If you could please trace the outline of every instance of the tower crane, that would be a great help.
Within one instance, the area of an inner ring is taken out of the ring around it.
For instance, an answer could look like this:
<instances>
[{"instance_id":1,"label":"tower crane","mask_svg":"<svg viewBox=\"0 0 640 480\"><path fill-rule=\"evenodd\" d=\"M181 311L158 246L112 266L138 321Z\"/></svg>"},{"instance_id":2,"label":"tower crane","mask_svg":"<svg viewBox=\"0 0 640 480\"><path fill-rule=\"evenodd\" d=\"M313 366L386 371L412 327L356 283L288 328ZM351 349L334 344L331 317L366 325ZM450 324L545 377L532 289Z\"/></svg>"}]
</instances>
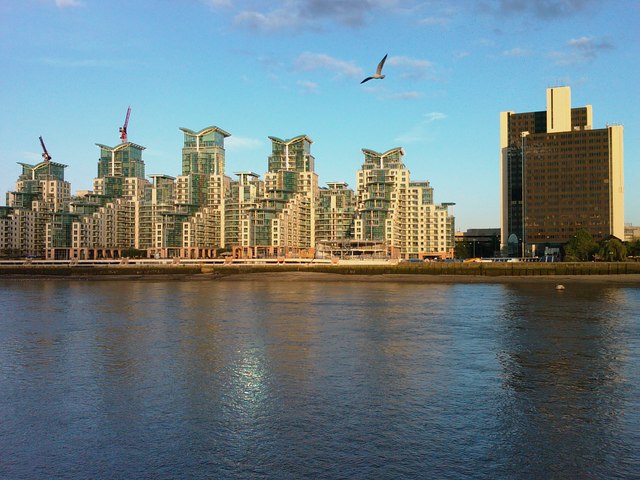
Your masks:
<instances>
[{"instance_id":1,"label":"tower crane","mask_svg":"<svg viewBox=\"0 0 640 480\"><path fill-rule=\"evenodd\" d=\"M39 138L43 151L42 156L45 162L46 162L50 161L52 157L51 156L47 150L44 142L42 136L39 137Z\"/></svg>"},{"instance_id":2,"label":"tower crane","mask_svg":"<svg viewBox=\"0 0 640 480\"><path fill-rule=\"evenodd\" d=\"M121 142L123 143L127 143L127 128L131 111L131 107L129 105L127 112L125 121L123 126L119 128Z\"/></svg>"}]
</instances>

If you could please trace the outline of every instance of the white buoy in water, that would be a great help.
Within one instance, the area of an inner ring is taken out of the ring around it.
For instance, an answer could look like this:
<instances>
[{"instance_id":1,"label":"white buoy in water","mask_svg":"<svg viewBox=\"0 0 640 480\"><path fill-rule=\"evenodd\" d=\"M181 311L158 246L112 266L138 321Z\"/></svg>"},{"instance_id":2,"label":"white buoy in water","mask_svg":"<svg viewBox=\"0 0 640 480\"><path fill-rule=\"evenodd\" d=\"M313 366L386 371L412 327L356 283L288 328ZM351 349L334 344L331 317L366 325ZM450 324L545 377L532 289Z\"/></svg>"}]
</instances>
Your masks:
<instances>
[{"instance_id":1,"label":"white buoy in water","mask_svg":"<svg viewBox=\"0 0 640 480\"><path fill-rule=\"evenodd\" d=\"M565 286L561 284L557 284L555 288L557 289L555 290L564 290L565 288Z\"/></svg>"}]
</instances>

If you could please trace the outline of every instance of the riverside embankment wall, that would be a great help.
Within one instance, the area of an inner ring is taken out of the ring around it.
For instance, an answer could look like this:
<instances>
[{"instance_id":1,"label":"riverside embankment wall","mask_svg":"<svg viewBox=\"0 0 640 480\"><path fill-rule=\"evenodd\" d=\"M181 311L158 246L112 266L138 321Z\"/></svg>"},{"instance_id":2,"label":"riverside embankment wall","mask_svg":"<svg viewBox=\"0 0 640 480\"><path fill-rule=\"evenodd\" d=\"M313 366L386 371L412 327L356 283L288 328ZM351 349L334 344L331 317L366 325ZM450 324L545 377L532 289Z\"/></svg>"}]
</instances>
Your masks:
<instances>
[{"instance_id":1,"label":"riverside embankment wall","mask_svg":"<svg viewBox=\"0 0 640 480\"><path fill-rule=\"evenodd\" d=\"M265 265L133 265L83 266L21 265L0 266L0 276L43 276L66 277L116 276L191 275L228 275L254 273L301 272L312 272L348 275L389 275L394 274L480 276L494 277L507 276L538 276L613 275L640 274L640 263L630 262L539 263L523 262L501 263L454 263L432 262L430 263L406 263L382 265L335 265L304 263L299 264Z\"/></svg>"}]
</instances>

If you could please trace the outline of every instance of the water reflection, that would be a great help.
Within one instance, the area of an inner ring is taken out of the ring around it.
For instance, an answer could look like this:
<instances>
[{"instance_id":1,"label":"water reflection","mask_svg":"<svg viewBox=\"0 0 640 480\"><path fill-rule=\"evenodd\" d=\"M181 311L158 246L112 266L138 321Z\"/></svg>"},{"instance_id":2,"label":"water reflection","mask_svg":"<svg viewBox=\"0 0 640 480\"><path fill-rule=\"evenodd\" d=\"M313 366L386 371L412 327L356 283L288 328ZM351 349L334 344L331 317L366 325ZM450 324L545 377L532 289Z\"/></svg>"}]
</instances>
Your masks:
<instances>
[{"instance_id":1,"label":"water reflection","mask_svg":"<svg viewBox=\"0 0 640 480\"><path fill-rule=\"evenodd\" d=\"M550 288L513 287L509 289L502 319L500 359L504 370L503 379L506 390L511 395L499 411L503 429L509 435L500 444L520 467L519 478L590 478L615 474L617 467L611 456L619 454L626 457L629 447L620 437L621 426L619 422L624 415L628 384L623 371L634 329L630 322L630 307L627 290L585 286L556 293ZM570 304L570 316L566 310Z\"/></svg>"},{"instance_id":2,"label":"water reflection","mask_svg":"<svg viewBox=\"0 0 640 480\"><path fill-rule=\"evenodd\" d=\"M342 478L578 478L631 477L639 472L640 417L640 338L637 312L640 307L640 289L587 286L556 292L551 285L429 285L390 283L170 282L162 281L98 282L59 281L51 282L0 282L0 308L5 312L0 327L0 447L12 464L0 464L0 477L33 478L44 472L63 478L85 477Z\"/></svg>"}]
</instances>

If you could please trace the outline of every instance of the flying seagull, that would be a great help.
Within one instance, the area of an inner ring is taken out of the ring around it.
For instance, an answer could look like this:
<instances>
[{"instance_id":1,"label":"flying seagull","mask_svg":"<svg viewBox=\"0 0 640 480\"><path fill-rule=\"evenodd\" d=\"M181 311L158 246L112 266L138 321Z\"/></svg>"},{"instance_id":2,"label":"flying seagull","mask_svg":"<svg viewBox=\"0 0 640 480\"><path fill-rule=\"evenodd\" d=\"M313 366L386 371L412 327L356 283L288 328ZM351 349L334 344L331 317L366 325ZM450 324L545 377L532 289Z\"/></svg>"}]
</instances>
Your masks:
<instances>
[{"instance_id":1,"label":"flying seagull","mask_svg":"<svg viewBox=\"0 0 640 480\"><path fill-rule=\"evenodd\" d=\"M385 62L388 54L386 54L382 60L380 62L377 67L376 72L373 76L370 76L364 79L361 83L362 84L372 79L384 79L386 75L382 75L382 69Z\"/></svg>"}]
</instances>

